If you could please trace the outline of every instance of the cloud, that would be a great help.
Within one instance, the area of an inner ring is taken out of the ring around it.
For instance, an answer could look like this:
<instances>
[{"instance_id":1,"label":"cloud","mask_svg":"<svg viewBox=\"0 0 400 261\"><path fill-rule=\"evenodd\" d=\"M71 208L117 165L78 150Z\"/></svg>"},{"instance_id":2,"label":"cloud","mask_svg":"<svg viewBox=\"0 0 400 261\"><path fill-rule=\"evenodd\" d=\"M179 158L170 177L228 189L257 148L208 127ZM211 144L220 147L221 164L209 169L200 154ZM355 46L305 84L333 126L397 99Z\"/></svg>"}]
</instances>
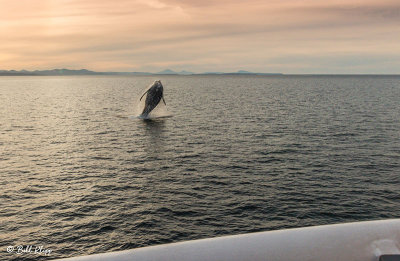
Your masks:
<instances>
[{"instance_id":1,"label":"cloud","mask_svg":"<svg viewBox=\"0 0 400 261\"><path fill-rule=\"evenodd\" d=\"M400 53L400 2L386 0L342 1L293 0L279 1L252 0L244 2L236 0L207 1L181 0L123 0L111 2L107 0L56 0L52 1L10 0L0 0L0 33L2 37L0 44L0 59L3 69L38 69L74 66L96 70L145 70L158 71L167 67L199 71L247 69L257 71L277 70L288 73L337 70L339 66L344 65L356 72L389 70L385 64L396 64L390 58ZM379 62L370 62L381 56ZM364 67L357 63L366 62Z\"/></svg>"}]
</instances>

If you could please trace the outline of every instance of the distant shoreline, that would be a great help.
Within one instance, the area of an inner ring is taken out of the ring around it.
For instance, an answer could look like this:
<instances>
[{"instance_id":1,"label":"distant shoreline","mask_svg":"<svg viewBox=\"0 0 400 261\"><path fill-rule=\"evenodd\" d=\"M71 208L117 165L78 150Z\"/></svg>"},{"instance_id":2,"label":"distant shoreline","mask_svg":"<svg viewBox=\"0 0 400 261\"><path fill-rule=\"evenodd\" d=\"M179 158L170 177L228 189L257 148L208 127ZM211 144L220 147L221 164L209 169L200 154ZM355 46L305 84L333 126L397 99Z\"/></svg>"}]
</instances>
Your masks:
<instances>
[{"instance_id":1,"label":"distant shoreline","mask_svg":"<svg viewBox=\"0 0 400 261\"><path fill-rule=\"evenodd\" d=\"M227 73L223 72L214 72L200 73L196 73L185 71L177 72L170 70L165 70L157 73L143 72L97 72L84 69L79 70L61 69L53 69L51 70L38 70L32 71L22 70L18 71L14 70L0 70L0 76L59 76L95 75L115 75L138 76L165 75L284 75L281 73L255 73L246 71L230 72Z\"/></svg>"},{"instance_id":2,"label":"distant shoreline","mask_svg":"<svg viewBox=\"0 0 400 261\"><path fill-rule=\"evenodd\" d=\"M143 72L97 72L84 69L79 70L61 69L53 69L51 70L38 70L32 71L22 70L18 71L14 70L0 70L0 76L214 76L230 76L234 75L253 76L400 76L400 74L326 74L328 73L320 74L294 74L272 73L261 73L244 71L232 72L214 72L196 73L184 71L180 72L176 72L171 70L165 70L157 73Z\"/></svg>"}]
</instances>

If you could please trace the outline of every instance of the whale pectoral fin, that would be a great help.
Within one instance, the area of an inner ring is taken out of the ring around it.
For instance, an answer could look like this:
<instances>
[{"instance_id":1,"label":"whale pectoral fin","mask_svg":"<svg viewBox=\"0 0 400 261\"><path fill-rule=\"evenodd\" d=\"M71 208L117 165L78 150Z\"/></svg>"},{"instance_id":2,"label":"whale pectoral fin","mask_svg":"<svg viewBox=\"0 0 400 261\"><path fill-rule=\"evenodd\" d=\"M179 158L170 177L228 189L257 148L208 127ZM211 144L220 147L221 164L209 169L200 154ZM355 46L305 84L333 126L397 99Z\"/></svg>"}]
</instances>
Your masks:
<instances>
[{"instance_id":1,"label":"whale pectoral fin","mask_svg":"<svg viewBox=\"0 0 400 261\"><path fill-rule=\"evenodd\" d=\"M148 90L141 96L140 100L140 102L143 97L148 91Z\"/></svg>"},{"instance_id":2,"label":"whale pectoral fin","mask_svg":"<svg viewBox=\"0 0 400 261\"><path fill-rule=\"evenodd\" d=\"M163 97L162 98L162 99L165 105L166 105L166 103Z\"/></svg>"}]
</instances>

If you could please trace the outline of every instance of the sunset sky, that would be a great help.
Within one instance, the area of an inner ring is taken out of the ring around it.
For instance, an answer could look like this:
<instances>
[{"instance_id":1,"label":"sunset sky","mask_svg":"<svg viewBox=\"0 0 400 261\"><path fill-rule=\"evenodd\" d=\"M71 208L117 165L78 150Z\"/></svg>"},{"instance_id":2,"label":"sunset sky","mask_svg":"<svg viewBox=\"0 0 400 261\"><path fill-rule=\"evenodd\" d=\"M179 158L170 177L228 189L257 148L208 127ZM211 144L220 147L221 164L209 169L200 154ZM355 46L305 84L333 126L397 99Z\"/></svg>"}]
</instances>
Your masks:
<instances>
[{"instance_id":1,"label":"sunset sky","mask_svg":"<svg viewBox=\"0 0 400 261\"><path fill-rule=\"evenodd\" d=\"M97 71L145 71L156 72L167 68L175 70L187 70L195 72L248 70L258 72L307 73L400 73L400 1L378 0L325 0L247 0L114 0L0 0L0 70L27 70L61 68L78 69L84 68Z\"/></svg>"}]
</instances>

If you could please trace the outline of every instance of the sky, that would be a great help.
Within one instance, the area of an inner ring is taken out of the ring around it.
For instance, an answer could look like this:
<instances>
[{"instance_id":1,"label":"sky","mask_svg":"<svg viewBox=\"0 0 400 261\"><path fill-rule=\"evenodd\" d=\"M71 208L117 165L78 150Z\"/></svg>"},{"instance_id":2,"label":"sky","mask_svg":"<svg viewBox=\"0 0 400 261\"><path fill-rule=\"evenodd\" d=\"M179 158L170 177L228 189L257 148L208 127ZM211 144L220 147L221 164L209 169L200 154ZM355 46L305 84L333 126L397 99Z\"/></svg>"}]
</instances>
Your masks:
<instances>
[{"instance_id":1,"label":"sky","mask_svg":"<svg viewBox=\"0 0 400 261\"><path fill-rule=\"evenodd\" d=\"M38 70L58 68L79 69L84 68L97 71L138 71L157 72L168 68L177 71L186 70L198 73L211 71L230 72L245 70L256 72L277 72L291 74L314 73L343 74L400 74L400 0L384 0L246 0L87 0L0 0L0 70Z\"/></svg>"}]
</instances>

